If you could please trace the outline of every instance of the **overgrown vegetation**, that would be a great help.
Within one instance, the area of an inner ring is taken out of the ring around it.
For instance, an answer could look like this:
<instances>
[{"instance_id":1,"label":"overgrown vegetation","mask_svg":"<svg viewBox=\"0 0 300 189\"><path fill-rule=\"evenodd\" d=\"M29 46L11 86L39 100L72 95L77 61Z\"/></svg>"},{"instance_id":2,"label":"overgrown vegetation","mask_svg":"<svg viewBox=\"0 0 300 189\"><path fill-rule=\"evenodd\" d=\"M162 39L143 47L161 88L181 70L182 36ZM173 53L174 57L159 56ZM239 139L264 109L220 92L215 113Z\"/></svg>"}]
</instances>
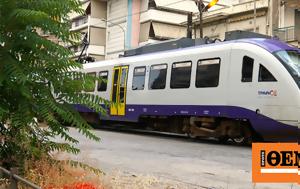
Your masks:
<instances>
[{"instance_id":1,"label":"overgrown vegetation","mask_svg":"<svg viewBox=\"0 0 300 189\"><path fill-rule=\"evenodd\" d=\"M49 189L55 189L59 188L68 189L103 189L109 187L104 187L103 183L104 181L99 177L95 174L87 169L79 166L75 166L69 163L69 161L57 161L42 157L38 160L31 159L26 161L24 167L25 171L24 176L29 180L35 183L42 188ZM20 185L20 189L24 189L27 187L21 184Z\"/></svg>"},{"instance_id":2,"label":"overgrown vegetation","mask_svg":"<svg viewBox=\"0 0 300 189\"><path fill-rule=\"evenodd\" d=\"M66 122L77 128L84 135L88 138L97 141L101 140L91 132L91 128L81 116L73 109L73 104L82 104L98 112L104 112L100 105L104 100L94 95L80 92L95 79L83 73L72 71L81 69L81 65L70 59L72 52L66 48L44 38L37 33L37 29L40 29L46 33L53 35L64 44L73 44L80 39L80 35L69 31L69 24L68 13L72 12L82 13L79 0L1 0L0 3L0 165L7 167L22 167L27 159L33 158L37 159L43 155L51 151L62 151L74 153L78 153L80 151L74 146L79 142L68 134L68 128L63 126L61 122ZM65 141L65 143L58 143L53 141L53 137L61 136ZM39 127L39 122L45 122L48 126L47 130Z\"/></svg>"}]
</instances>

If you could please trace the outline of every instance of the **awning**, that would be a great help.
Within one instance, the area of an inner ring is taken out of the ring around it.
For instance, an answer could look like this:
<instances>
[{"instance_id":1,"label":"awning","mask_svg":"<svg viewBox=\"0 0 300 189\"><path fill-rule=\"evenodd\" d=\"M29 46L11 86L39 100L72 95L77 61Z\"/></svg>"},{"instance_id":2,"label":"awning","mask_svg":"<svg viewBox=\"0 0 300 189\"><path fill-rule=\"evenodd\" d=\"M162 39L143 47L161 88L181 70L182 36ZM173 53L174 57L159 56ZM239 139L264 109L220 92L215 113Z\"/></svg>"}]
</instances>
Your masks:
<instances>
[{"instance_id":1,"label":"awning","mask_svg":"<svg viewBox=\"0 0 300 189\"><path fill-rule=\"evenodd\" d=\"M69 15L70 20L71 19L74 19L78 17L83 16L82 14L79 14L75 12L71 12ZM87 10L87 9L91 3L92 2L88 1L84 3L81 5L81 7L84 11L85 13Z\"/></svg>"},{"instance_id":2,"label":"awning","mask_svg":"<svg viewBox=\"0 0 300 189\"><path fill-rule=\"evenodd\" d=\"M149 38L150 28L151 22L147 22L140 25L140 31L139 42L144 42L148 40Z\"/></svg>"},{"instance_id":3,"label":"awning","mask_svg":"<svg viewBox=\"0 0 300 189\"><path fill-rule=\"evenodd\" d=\"M173 25L168 24L164 23L157 23L153 22L152 25L154 31L155 37L160 38L178 38L185 37L186 35L186 27L184 27Z\"/></svg>"},{"instance_id":4,"label":"awning","mask_svg":"<svg viewBox=\"0 0 300 189\"><path fill-rule=\"evenodd\" d=\"M166 23L151 22L148 22L141 24L140 29L139 43L144 42L149 40L150 35L153 35L154 32L154 36L150 36L159 39L168 39L177 38L186 37L186 27L168 24Z\"/></svg>"},{"instance_id":5,"label":"awning","mask_svg":"<svg viewBox=\"0 0 300 189\"><path fill-rule=\"evenodd\" d=\"M253 14L246 14L244 15L236 16L228 19L228 22L233 23L231 22L236 22L244 20L252 19L254 16ZM261 12L257 12L256 17L258 17L265 16L267 12L265 11L259 11Z\"/></svg>"},{"instance_id":6,"label":"awning","mask_svg":"<svg viewBox=\"0 0 300 189\"><path fill-rule=\"evenodd\" d=\"M300 9L300 0L287 0L285 1L288 7L293 8Z\"/></svg>"},{"instance_id":7,"label":"awning","mask_svg":"<svg viewBox=\"0 0 300 189\"><path fill-rule=\"evenodd\" d=\"M196 4L195 1L191 0L154 0L158 8L160 7L162 8L175 10L185 12L199 12Z\"/></svg>"}]
</instances>

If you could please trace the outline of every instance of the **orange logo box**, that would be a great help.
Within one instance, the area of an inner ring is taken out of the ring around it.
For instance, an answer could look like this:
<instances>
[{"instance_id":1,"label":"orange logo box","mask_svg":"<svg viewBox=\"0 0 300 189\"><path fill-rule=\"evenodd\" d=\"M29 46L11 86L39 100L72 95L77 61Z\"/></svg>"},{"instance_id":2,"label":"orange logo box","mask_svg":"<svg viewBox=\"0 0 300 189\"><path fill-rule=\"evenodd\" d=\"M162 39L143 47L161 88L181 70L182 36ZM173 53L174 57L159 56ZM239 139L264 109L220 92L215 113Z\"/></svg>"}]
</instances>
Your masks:
<instances>
[{"instance_id":1,"label":"orange logo box","mask_svg":"<svg viewBox=\"0 0 300 189\"><path fill-rule=\"evenodd\" d=\"M300 184L300 168L299 164L300 156L300 149L298 143L252 143L252 181L255 183L276 183L280 182L289 183L296 183Z\"/></svg>"}]
</instances>

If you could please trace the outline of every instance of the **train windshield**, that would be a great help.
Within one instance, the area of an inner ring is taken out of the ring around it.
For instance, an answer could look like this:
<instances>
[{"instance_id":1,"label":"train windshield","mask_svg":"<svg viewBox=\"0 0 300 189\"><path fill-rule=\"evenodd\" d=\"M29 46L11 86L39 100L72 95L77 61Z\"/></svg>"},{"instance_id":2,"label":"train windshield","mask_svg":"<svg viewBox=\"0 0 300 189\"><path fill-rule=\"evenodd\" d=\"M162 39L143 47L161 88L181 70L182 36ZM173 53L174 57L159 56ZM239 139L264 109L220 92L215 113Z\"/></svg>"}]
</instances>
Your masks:
<instances>
[{"instance_id":1,"label":"train windshield","mask_svg":"<svg viewBox=\"0 0 300 189\"><path fill-rule=\"evenodd\" d=\"M279 51L274 54L281 60L281 61L286 68L290 73L300 88L300 53L296 51Z\"/></svg>"}]
</instances>

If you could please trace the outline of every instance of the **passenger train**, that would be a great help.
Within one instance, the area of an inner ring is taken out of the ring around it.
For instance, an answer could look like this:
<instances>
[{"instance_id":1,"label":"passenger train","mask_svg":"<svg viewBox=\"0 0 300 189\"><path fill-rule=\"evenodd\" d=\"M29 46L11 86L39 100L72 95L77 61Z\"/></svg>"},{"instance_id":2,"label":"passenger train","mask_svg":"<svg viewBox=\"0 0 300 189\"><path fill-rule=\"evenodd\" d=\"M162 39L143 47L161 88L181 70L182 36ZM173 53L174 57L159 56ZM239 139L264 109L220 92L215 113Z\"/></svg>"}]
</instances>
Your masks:
<instances>
[{"instance_id":1,"label":"passenger train","mask_svg":"<svg viewBox=\"0 0 300 189\"><path fill-rule=\"evenodd\" d=\"M249 39L241 39L210 44L152 53L87 64L83 65L83 71L90 74L97 75L108 82L96 82L94 89L86 92L91 92L113 102L108 109L108 116L100 115L95 115L103 120L142 123L137 125L155 130L187 134L192 137L212 137L222 141L233 140L237 142L250 142L254 140L275 141L298 141L300 118L300 50L274 39L258 38ZM90 110L78 104L77 110L87 117L95 114Z\"/></svg>"}]
</instances>

